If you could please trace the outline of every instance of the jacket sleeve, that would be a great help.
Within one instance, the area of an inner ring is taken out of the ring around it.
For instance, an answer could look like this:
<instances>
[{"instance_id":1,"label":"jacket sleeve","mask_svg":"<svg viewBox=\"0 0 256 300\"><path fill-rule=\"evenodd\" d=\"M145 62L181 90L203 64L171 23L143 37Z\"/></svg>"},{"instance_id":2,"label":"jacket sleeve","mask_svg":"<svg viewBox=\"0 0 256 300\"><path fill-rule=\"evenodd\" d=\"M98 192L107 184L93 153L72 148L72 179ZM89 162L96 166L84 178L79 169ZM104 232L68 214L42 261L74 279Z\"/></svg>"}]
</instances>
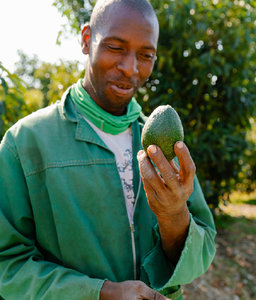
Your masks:
<instances>
[{"instance_id":1,"label":"jacket sleeve","mask_svg":"<svg viewBox=\"0 0 256 300\"><path fill-rule=\"evenodd\" d=\"M182 253L178 262L175 266L170 264L161 247L160 237L158 227L157 225L155 229L157 238L155 246L146 257L142 265L142 273L147 279L151 287L166 295L170 294L173 291L177 290L177 286L189 283L206 272L208 268L213 260L216 251L214 239L216 234L214 220L206 202L197 178L195 176L194 185L194 190L187 203L190 213L190 223L189 230Z\"/></svg>"},{"instance_id":2,"label":"jacket sleeve","mask_svg":"<svg viewBox=\"0 0 256 300\"><path fill-rule=\"evenodd\" d=\"M9 142L7 137L11 138L8 133L0 145L0 295L7 300L28 299L43 299L47 300L66 299L86 300L99 299L99 294L104 280L90 278L79 272L45 260L43 256L38 249L35 238L36 230L33 220L33 213L29 201L29 192L27 188L25 179L20 161L13 143Z\"/></svg>"}]
</instances>

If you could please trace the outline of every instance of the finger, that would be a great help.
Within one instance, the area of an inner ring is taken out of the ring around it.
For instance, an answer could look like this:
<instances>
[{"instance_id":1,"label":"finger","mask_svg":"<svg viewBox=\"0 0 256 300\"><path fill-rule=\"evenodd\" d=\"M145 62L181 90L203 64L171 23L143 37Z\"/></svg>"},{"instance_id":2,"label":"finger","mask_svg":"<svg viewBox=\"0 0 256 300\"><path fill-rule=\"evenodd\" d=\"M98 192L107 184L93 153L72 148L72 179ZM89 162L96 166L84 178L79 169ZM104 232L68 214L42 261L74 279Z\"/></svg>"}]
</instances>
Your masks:
<instances>
[{"instance_id":1,"label":"finger","mask_svg":"<svg viewBox=\"0 0 256 300\"><path fill-rule=\"evenodd\" d=\"M169 162L172 167L174 170L177 175L180 171L180 167L179 166L174 159Z\"/></svg>"},{"instance_id":2,"label":"finger","mask_svg":"<svg viewBox=\"0 0 256 300\"><path fill-rule=\"evenodd\" d=\"M194 179L196 168L194 163L190 155L190 153L187 147L184 143L179 141L175 144L174 149L176 155L179 161L180 167L180 176L182 181L188 183L192 183Z\"/></svg>"},{"instance_id":3,"label":"finger","mask_svg":"<svg viewBox=\"0 0 256 300\"><path fill-rule=\"evenodd\" d=\"M142 180L143 180L144 187L150 187L157 192L159 190L160 190L164 188L164 184L155 168L146 154L145 151L142 150L138 152L137 157Z\"/></svg>"},{"instance_id":4,"label":"finger","mask_svg":"<svg viewBox=\"0 0 256 300\"><path fill-rule=\"evenodd\" d=\"M150 158L156 166L164 180L167 186L174 188L178 188L177 187L179 183L177 179L177 174L165 157L163 153L159 147L154 145L150 145L147 150Z\"/></svg>"},{"instance_id":5,"label":"finger","mask_svg":"<svg viewBox=\"0 0 256 300\"><path fill-rule=\"evenodd\" d=\"M157 195L155 191L151 185L147 180L142 178L142 181L145 192L146 193L146 197L148 201L149 206L151 207L151 204L152 198L155 199L157 198Z\"/></svg>"},{"instance_id":6,"label":"finger","mask_svg":"<svg viewBox=\"0 0 256 300\"><path fill-rule=\"evenodd\" d=\"M153 300L167 300L170 298L167 298L156 291L148 287L145 290L144 298L142 299Z\"/></svg>"}]
</instances>

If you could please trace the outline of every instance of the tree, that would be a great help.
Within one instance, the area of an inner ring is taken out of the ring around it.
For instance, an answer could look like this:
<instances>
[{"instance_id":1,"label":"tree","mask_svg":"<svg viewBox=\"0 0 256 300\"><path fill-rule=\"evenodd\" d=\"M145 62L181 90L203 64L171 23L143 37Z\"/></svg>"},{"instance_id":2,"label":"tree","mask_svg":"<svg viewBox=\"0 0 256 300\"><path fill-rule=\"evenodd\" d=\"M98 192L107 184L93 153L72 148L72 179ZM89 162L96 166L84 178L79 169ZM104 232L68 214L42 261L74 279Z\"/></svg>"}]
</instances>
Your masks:
<instances>
[{"instance_id":1,"label":"tree","mask_svg":"<svg viewBox=\"0 0 256 300\"><path fill-rule=\"evenodd\" d=\"M17 51L20 57L19 61L15 65L15 69L14 73L10 73L0 62L0 140L1 140L5 131L20 119L36 110L44 107L61 99L63 92L71 85L84 75L79 62L60 61L53 64L40 61L36 55L30 57L21 51Z\"/></svg>"},{"instance_id":2,"label":"tree","mask_svg":"<svg viewBox=\"0 0 256 300\"><path fill-rule=\"evenodd\" d=\"M158 60L152 79L142 100L154 98L153 101L145 101L144 107L149 113L156 105L168 103L174 106L181 116L184 125L186 140L198 168L198 173L208 202L216 206L220 198L228 199L229 194L242 179L239 175L245 164L245 153L249 147L249 143L246 138L246 133L251 127L249 119L255 115L256 98L255 81L256 60L255 49L255 26L254 22L256 15L255 7L256 1L207 1L151 1L157 11L161 28L159 45ZM155 84L156 79L159 84Z\"/></svg>"},{"instance_id":3,"label":"tree","mask_svg":"<svg viewBox=\"0 0 256 300\"><path fill-rule=\"evenodd\" d=\"M80 33L80 29L82 25L89 21L92 10L93 7L96 2L96 0L74 0L76 1L68 0L54 0L53 4L58 10L61 13L62 17L66 18L67 22L59 32L57 40L57 43L60 44L61 37L65 36L65 32L70 32L74 34L78 34Z\"/></svg>"},{"instance_id":4,"label":"tree","mask_svg":"<svg viewBox=\"0 0 256 300\"><path fill-rule=\"evenodd\" d=\"M5 131L10 127L19 119L31 112L27 107L24 98L24 93L26 90L26 86L25 82L20 79L16 74L10 72L3 66L0 61L0 140L1 140Z\"/></svg>"},{"instance_id":5,"label":"tree","mask_svg":"<svg viewBox=\"0 0 256 300\"><path fill-rule=\"evenodd\" d=\"M82 75L84 70L81 67L80 63L77 61L72 62L66 61L61 60L55 63L41 62L36 55L30 57L21 51L18 51L20 59L15 65L15 74L21 78L27 83L28 89L25 99L27 103L29 103L36 108L43 107L55 102L60 99L63 93L67 88L78 80ZM37 94L37 97L34 96Z\"/></svg>"}]
</instances>

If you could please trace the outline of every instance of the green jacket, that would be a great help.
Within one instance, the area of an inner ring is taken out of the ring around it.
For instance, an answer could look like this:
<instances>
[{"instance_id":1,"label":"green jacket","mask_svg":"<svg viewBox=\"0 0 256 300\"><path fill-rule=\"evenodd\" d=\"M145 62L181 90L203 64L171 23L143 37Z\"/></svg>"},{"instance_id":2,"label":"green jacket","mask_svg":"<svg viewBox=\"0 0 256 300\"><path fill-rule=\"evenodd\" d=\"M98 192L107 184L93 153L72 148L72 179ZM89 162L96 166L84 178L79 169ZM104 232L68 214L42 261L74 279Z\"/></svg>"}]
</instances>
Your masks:
<instances>
[{"instance_id":1,"label":"green jacket","mask_svg":"<svg viewBox=\"0 0 256 300\"><path fill-rule=\"evenodd\" d=\"M185 245L177 265L172 265L167 259L161 247L156 218L148 206L143 186L139 189L139 173L136 154L141 147L140 140L141 125L138 120L132 124L133 140L133 152L134 182L135 196L139 192L134 218L134 225L129 224L122 187L114 155L83 118L74 108L68 91L59 103L38 111L19 121L5 134L0 147L0 293L6 300L29 299L55 299L94 300L99 299L99 293L104 280L119 281L138 279L142 280L150 286L173 299L182 299L179 285L188 283L205 272L212 261L215 253L215 231L213 219L196 178L194 184L194 191L188 201L188 206L191 213L191 222Z\"/></svg>"}]
</instances>

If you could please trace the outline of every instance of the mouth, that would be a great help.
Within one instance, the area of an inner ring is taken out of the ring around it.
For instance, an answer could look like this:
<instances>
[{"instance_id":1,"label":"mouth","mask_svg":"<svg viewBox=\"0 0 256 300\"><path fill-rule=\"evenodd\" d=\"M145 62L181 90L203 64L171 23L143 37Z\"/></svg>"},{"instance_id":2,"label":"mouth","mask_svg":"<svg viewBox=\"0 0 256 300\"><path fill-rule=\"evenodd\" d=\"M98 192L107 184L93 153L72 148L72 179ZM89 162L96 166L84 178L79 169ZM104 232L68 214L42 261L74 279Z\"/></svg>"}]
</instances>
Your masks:
<instances>
[{"instance_id":1,"label":"mouth","mask_svg":"<svg viewBox=\"0 0 256 300\"><path fill-rule=\"evenodd\" d=\"M131 96L135 93L134 92L135 89L133 85L125 83L113 82L111 82L111 87L115 94L117 94L119 96Z\"/></svg>"}]
</instances>

